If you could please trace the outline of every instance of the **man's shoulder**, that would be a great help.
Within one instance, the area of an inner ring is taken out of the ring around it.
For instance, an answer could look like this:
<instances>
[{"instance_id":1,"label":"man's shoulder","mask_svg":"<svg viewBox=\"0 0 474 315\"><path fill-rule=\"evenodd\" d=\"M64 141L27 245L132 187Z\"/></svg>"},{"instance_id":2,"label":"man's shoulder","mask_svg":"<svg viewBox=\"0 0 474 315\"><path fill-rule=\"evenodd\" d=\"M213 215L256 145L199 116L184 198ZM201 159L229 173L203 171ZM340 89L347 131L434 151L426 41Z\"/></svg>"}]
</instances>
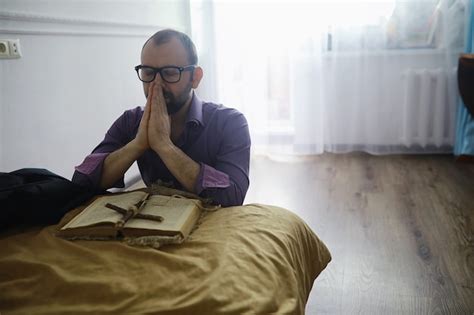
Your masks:
<instances>
[{"instance_id":1,"label":"man's shoulder","mask_svg":"<svg viewBox=\"0 0 474 315\"><path fill-rule=\"evenodd\" d=\"M125 111L123 115L125 116L132 117L140 117L143 115L144 109L142 107L138 106L137 107L126 110Z\"/></svg>"},{"instance_id":2,"label":"man's shoulder","mask_svg":"<svg viewBox=\"0 0 474 315\"><path fill-rule=\"evenodd\" d=\"M235 118L240 117L243 119L245 119L244 115L238 110L234 108L225 106L221 104L218 104L210 102L203 102L203 114L206 119L213 121L215 120L224 121L230 118Z\"/></svg>"},{"instance_id":3,"label":"man's shoulder","mask_svg":"<svg viewBox=\"0 0 474 315\"><path fill-rule=\"evenodd\" d=\"M142 107L138 106L137 107L128 109L124 111L120 117L119 116L118 120L122 120L128 124L134 125L141 120L142 115L143 117L144 110Z\"/></svg>"},{"instance_id":4,"label":"man's shoulder","mask_svg":"<svg viewBox=\"0 0 474 315\"><path fill-rule=\"evenodd\" d=\"M118 117L112 126L111 130L119 129L122 132L128 133L129 132L133 132L137 129L143 115L143 109L139 106L126 110Z\"/></svg>"},{"instance_id":5,"label":"man's shoulder","mask_svg":"<svg viewBox=\"0 0 474 315\"><path fill-rule=\"evenodd\" d=\"M213 137L219 136L222 137L238 137L243 139L246 141L250 141L244 139L249 139L248 132L248 123L244 115L238 110L234 108L224 106L220 104L210 103L205 103L203 106L204 123L212 136Z\"/></svg>"}]
</instances>

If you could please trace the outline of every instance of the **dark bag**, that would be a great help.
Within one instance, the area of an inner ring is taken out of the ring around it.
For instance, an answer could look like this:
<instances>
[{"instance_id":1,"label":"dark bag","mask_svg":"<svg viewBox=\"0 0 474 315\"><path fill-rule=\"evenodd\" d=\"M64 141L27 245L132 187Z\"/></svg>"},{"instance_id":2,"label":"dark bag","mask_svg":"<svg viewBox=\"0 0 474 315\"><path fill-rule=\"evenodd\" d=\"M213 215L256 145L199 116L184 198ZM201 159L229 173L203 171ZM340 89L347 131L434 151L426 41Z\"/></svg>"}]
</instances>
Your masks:
<instances>
[{"instance_id":1,"label":"dark bag","mask_svg":"<svg viewBox=\"0 0 474 315\"><path fill-rule=\"evenodd\" d=\"M4 230L10 227L34 225L49 225L58 223L61 218L70 210L80 205L94 196L97 193L86 187L81 186L70 181L45 169L25 168L8 173L0 173L0 230Z\"/></svg>"},{"instance_id":2,"label":"dark bag","mask_svg":"<svg viewBox=\"0 0 474 315\"><path fill-rule=\"evenodd\" d=\"M473 90L474 82L474 54L463 54L459 57L457 74L458 76L458 85L460 94L464 104L468 110L468 111L474 118L474 88Z\"/></svg>"}]
</instances>

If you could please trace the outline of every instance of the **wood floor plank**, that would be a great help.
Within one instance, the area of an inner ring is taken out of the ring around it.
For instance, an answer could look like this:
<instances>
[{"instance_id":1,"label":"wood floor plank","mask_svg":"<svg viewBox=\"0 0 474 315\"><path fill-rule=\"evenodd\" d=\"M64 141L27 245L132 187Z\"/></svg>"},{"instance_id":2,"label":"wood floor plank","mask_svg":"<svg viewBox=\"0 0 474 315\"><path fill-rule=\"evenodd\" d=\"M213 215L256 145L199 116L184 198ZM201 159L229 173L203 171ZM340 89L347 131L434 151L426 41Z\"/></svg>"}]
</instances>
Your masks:
<instances>
[{"instance_id":1,"label":"wood floor plank","mask_svg":"<svg viewBox=\"0 0 474 315\"><path fill-rule=\"evenodd\" d=\"M474 314L474 308L474 208L474 165L456 163L452 156L374 156L359 153L343 155L326 154L287 161L256 157L251 164L251 185L246 201L279 205L293 211L305 220L326 244L334 259L315 282L307 307L307 314Z\"/></svg>"}]
</instances>

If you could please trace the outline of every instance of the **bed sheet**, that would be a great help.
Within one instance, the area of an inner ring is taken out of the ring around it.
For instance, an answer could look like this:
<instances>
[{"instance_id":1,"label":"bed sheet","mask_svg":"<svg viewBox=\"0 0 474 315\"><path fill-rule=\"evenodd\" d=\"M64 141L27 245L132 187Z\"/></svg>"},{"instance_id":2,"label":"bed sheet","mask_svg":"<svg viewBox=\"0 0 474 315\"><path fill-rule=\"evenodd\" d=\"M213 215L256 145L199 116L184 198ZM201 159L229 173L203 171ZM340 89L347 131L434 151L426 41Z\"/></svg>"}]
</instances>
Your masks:
<instances>
[{"instance_id":1,"label":"bed sheet","mask_svg":"<svg viewBox=\"0 0 474 315\"><path fill-rule=\"evenodd\" d=\"M98 313L183 314L303 314L313 282L330 261L331 257L327 248L311 229L294 213L279 207L257 204L225 208L204 216L199 226L185 243L178 245L167 245L158 250L146 247L135 247L116 241L68 241L55 236L56 231L64 223L2 237L0 241L0 313L5 314L59 314ZM67 214L63 222L77 213L78 209Z\"/></svg>"}]
</instances>

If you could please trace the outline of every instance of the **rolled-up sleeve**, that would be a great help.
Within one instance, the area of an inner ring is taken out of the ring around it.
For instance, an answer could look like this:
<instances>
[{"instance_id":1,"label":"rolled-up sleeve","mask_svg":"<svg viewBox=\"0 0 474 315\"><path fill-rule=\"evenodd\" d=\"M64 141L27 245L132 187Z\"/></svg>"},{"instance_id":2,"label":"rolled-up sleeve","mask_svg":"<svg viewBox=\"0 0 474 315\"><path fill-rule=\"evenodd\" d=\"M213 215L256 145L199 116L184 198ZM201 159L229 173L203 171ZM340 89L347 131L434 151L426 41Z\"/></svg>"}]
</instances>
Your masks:
<instances>
[{"instance_id":1,"label":"rolled-up sleeve","mask_svg":"<svg viewBox=\"0 0 474 315\"><path fill-rule=\"evenodd\" d=\"M73 175L72 181L83 186L98 187L101 177L103 164L106 158L110 153L93 153L88 155L81 164L75 167L75 171Z\"/></svg>"},{"instance_id":2,"label":"rolled-up sleeve","mask_svg":"<svg viewBox=\"0 0 474 315\"><path fill-rule=\"evenodd\" d=\"M218 152L215 158L215 162L212 166L200 162L201 166L195 189L198 194L207 198L211 198L214 202L226 207L229 206L242 205L249 186L249 176L250 148L251 144L248 124L243 114L235 111L229 116L220 132L221 136Z\"/></svg>"},{"instance_id":3,"label":"rolled-up sleeve","mask_svg":"<svg viewBox=\"0 0 474 315\"><path fill-rule=\"evenodd\" d=\"M102 174L103 166L105 160L109 154L119 149L128 143L131 139L133 127L136 122L137 111L141 109L138 107L132 111L126 111L114 122L107 132L103 140L84 160L81 164L75 167L75 171L72 178L72 181L81 185L99 189L100 182ZM122 188L125 186L123 176L111 187Z\"/></svg>"}]
</instances>

